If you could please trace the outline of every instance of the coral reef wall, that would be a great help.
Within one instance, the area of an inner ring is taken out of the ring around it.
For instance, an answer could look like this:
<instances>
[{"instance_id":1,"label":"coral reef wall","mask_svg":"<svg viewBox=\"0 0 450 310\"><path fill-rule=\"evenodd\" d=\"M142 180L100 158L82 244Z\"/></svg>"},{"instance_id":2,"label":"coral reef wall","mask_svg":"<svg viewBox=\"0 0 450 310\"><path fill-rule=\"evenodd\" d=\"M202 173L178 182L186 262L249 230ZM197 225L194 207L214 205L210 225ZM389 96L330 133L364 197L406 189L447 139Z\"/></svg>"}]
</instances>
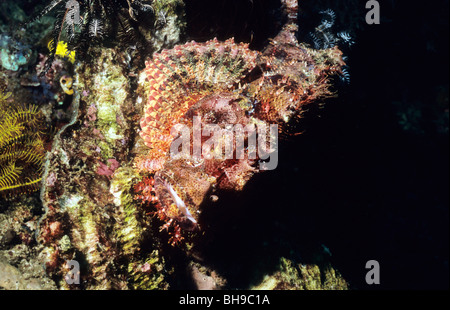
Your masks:
<instances>
[{"instance_id":1,"label":"coral reef wall","mask_svg":"<svg viewBox=\"0 0 450 310\"><path fill-rule=\"evenodd\" d=\"M82 288L88 289L167 288L167 283L164 279L164 258L160 256L157 248L146 231L150 220L143 209L137 210L132 200L130 191L135 178L129 157L136 138L136 109L133 94L133 73L130 54L137 51L122 51L117 48L93 47L89 52L90 62L79 62L75 70L74 79L75 93L71 108L72 113L70 121L59 131L54 140L52 149L47 156L41 194L45 212L39 223L38 239L44 247L46 269L60 287L67 287L64 277L68 271L65 261L76 260L81 262ZM166 11L168 22L159 27L154 36L149 33L154 50L170 46L179 40L182 33L182 16L175 15L183 10L171 10ZM141 254L139 246L147 240L146 253ZM171 34L168 38L164 33Z\"/></svg>"},{"instance_id":2,"label":"coral reef wall","mask_svg":"<svg viewBox=\"0 0 450 310\"><path fill-rule=\"evenodd\" d=\"M181 43L185 27L183 1L160 1L152 2L154 19L149 28L137 26L147 46L129 44L100 44L96 40L85 50L70 51L71 46L62 41L40 45L40 54L34 51L32 45L22 44L19 37L2 36L2 66L9 89L21 96L20 89L27 87L34 102L38 104L47 123L54 125L56 133L47 149L39 195L43 210L35 211L32 206L41 206L37 201L22 201L13 207L0 219L5 226L0 235L0 245L8 245L19 239L31 247L14 246L10 255L0 255L1 274L6 280L0 283L5 288L116 289L166 289L170 287L226 288L228 278L214 268L214 259L208 262L207 245L212 240L202 238L206 233L198 228L181 230L177 222L190 211L194 216L188 219L200 223L201 205L206 199L217 200L218 196L208 196L212 188L237 192L242 191L255 173L257 161L203 161L194 170L188 162L168 160L167 153L170 143L158 142L174 123L191 114L208 116L221 126L237 115L239 124L279 124L283 132L291 120L301 116L304 107L333 95L331 87L332 78L342 73L344 62L338 46L318 51L296 40L298 6L296 1L281 1L277 13L287 18L280 32L259 51L250 49L247 44L213 39L205 43L192 42L172 47L177 43ZM304 266L283 259L279 271L251 284L231 283L228 287L309 289L314 288L347 289L347 282L327 264ZM71 270L70 260L79 262L81 283L72 284L65 278ZM167 193L186 200L184 209L165 200ZM9 220L13 216L24 223L28 229ZM188 276L191 284L179 284ZM321 273L325 274L325 283L320 282ZM60 30L57 25L50 37ZM124 14L132 19L134 12ZM181 108L180 101L185 100L186 105ZM161 161L154 166L154 157ZM22 263L28 257L29 265Z\"/></svg>"}]
</instances>

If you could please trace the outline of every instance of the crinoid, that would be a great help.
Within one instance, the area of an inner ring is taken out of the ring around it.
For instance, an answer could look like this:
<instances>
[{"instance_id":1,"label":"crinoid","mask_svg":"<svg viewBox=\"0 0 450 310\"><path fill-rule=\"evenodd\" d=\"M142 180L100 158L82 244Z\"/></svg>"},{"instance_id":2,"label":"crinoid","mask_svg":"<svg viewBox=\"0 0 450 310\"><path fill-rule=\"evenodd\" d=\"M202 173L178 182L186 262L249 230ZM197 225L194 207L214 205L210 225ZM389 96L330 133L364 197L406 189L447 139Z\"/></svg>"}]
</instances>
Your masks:
<instances>
[{"instance_id":1,"label":"crinoid","mask_svg":"<svg viewBox=\"0 0 450 310\"><path fill-rule=\"evenodd\" d=\"M136 167L141 171L154 175L154 192L159 201L156 207L159 218L171 224L175 223L174 234L180 234L178 225L189 230L200 226L201 204L212 190L241 190L255 172L276 168L276 163L269 168L267 161L276 151L278 130L282 131L291 120L301 116L305 106L333 95L331 84L333 76L342 74L342 68L345 64L342 58L342 53L336 46L326 49L316 50L296 40L298 6L296 0L282 0L288 21L282 30L262 52L251 51L247 44L235 43L233 38L221 43L215 39L204 43L191 42L153 55L152 59L146 62L145 79L142 83L147 99L141 123L140 135L149 150L147 154L136 159ZM174 156L181 136L186 136L190 144L183 152L183 156ZM212 125L221 134L217 136L210 131L203 137L202 129ZM201 137L196 139L195 134L199 127ZM213 136L215 140L212 147L209 139ZM259 128L270 128L270 134L265 131ZM222 154L228 148L229 157ZM200 151L196 152L196 144L200 145Z\"/></svg>"},{"instance_id":2,"label":"crinoid","mask_svg":"<svg viewBox=\"0 0 450 310\"><path fill-rule=\"evenodd\" d=\"M4 197L10 197L21 193L34 191L40 187L42 166L44 155L44 144L40 130L40 113L35 105L29 108L17 107L12 108L7 105L6 101L11 95L0 91L0 195Z\"/></svg>"},{"instance_id":3,"label":"crinoid","mask_svg":"<svg viewBox=\"0 0 450 310\"><path fill-rule=\"evenodd\" d=\"M347 31L343 31L337 32L335 28L336 28L336 20L337 16L335 12L330 9L326 9L318 12L321 18L321 22L313 31L309 32L307 36L312 43L315 49L328 49L332 48L336 46L340 46L340 48L348 49L355 43L352 34ZM340 77L342 81L348 84L350 83L350 75L348 66L342 66L342 73Z\"/></svg>"},{"instance_id":4,"label":"crinoid","mask_svg":"<svg viewBox=\"0 0 450 310\"><path fill-rule=\"evenodd\" d=\"M57 11L57 19L54 26L50 48L51 54L47 62L47 67L50 66L55 56L56 48L61 40L68 43L67 49L71 51L76 51L78 55L85 56L89 46L94 43L107 42L118 45L132 43L133 45L146 44L144 36L141 33L140 27L145 24L150 20L154 20L154 16L159 13L160 7L170 8L182 4L182 0L88 0L84 1L78 0L51 0L47 6L28 21L25 25L26 28L43 16L53 11Z\"/></svg>"}]
</instances>

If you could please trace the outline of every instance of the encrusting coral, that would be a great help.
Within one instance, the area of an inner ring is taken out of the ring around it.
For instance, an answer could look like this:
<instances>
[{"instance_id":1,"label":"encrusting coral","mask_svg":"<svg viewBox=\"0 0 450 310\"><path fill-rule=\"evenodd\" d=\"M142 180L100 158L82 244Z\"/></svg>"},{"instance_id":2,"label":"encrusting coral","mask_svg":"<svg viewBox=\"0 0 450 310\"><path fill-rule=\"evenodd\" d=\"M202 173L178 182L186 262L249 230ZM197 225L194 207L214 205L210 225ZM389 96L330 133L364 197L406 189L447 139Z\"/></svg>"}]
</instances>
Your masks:
<instances>
[{"instance_id":1,"label":"encrusting coral","mask_svg":"<svg viewBox=\"0 0 450 310\"><path fill-rule=\"evenodd\" d=\"M301 265L303 264L296 264L291 260L281 257L278 269L275 273L265 276L260 283L249 288L253 290L349 290L349 285L338 271L329 265L321 268L315 264Z\"/></svg>"},{"instance_id":2,"label":"encrusting coral","mask_svg":"<svg viewBox=\"0 0 450 310\"><path fill-rule=\"evenodd\" d=\"M72 122L57 135L54 148L44 175L44 187L42 198L47 211L40 224L39 240L44 244L47 255L47 272L58 279L68 272L64 267L64 261L74 259L85 261L89 268L82 272L83 288L122 289L136 285L135 281L141 280L151 286L150 282L165 288L164 273L155 268L132 277L136 270L129 271L128 263L137 268L140 263L145 264L148 256L140 251L141 243L149 233L147 227L149 219L137 209L130 191L136 179L133 169L126 164L129 153L129 137L132 127L130 115L135 111L129 99L130 87L119 63L120 55L115 55L111 49L92 50L97 54L98 62L88 66L82 65L77 69L76 80L77 96L74 101L78 108L74 113ZM68 287L63 279L58 284L63 287Z\"/></svg>"},{"instance_id":3,"label":"encrusting coral","mask_svg":"<svg viewBox=\"0 0 450 310\"><path fill-rule=\"evenodd\" d=\"M169 287L169 279L176 268L172 257L167 256L168 251L189 250L189 240L181 247L170 247L166 243L175 244L202 228L201 203L215 190L240 191L265 162L262 156L250 158L251 150L245 149L243 158L230 160L210 158L172 158L168 152L175 137L171 133L174 124L192 128L194 116L201 119L201 125L212 123L227 132L227 125L264 126L276 125L283 131L288 123L301 115L306 105L333 95L331 84L333 76L338 76L344 63L337 47L317 51L295 40L297 1L282 1L288 21L282 30L263 51L253 51L245 43L237 43L232 39L222 42L214 39L204 43L192 42L172 47L181 37L184 13L174 7L182 1L152 1L155 17L153 24L144 36L150 39L151 51L132 46L127 49L94 45L84 52L89 56L83 61L75 60L75 74L63 74L58 78L66 95L73 96L70 109L70 119L55 136L51 150L46 157L40 198L44 208L44 214L38 223L36 235L41 247L47 273L60 288L79 289L165 289ZM68 270L66 262L72 260L80 262L81 285L76 286L65 281ZM128 22L133 23L133 5L139 5L141 1L120 2L120 14L129 16ZM146 67L138 78L136 73L142 69L146 57ZM164 229L170 230L171 235L159 232ZM111 7L113 2L99 1ZM90 24L86 18L83 28ZM55 0L51 4L66 3ZM166 40L167 32L173 36ZM96 31L100 34L100 23Z\"/></svg>"},{"instance_id":4,"label":"encrusting coral","mask_svg":"<svg viewBox=\"0 0 450 310\"><path fill-rule=\"evenodd\" d=\"M90 61L75 62L75 73L72 77L73 100L70 120L55 136L53 147L46 160L41 197L46 212L39 223L38 239L44 247L43 252L47 273L56 280L58 287L90 289L152 289L168 287L167 277L170 272L156 238L152 236L151 214L133 199L133 187L140 179L129 159L133 156L136 128L136 108L133 102L133 76L132 49L125 51L115 48L92 46L89 50ZM81 287L69 285L63 280L68 271L64 262L73 259L82 262ZM180 30L174 24L165 24L160 30L180 34ZM174 10L169 18L180 19L178 10ZM164 40L157 45L168 44Z\"/></svg>"},{"instance_id":5,"label":"encrusting coral","mask_svg":"<svg viewBox=\"0 0 450 310\"><path fill-rule=\"evenodd\" d=\"M114 42L122 48L126 49L132 44L142 48L146 48L150 40L154 49L162 46L161 42L170 41L177 38L180 34L176 29L182 27L177 17L179 9L184 3L180 0L107 0L87 1L65 0L49 0L47 5L24 24L28 27L52 11L57 11L57 19L53 28L52 39L49 43L50 55L46 63L46 71L50 68L56 55L67 57L73 62L75 53L84 57L88 55L87 50L92 46L107 39ZM146 28L140 25L150 25L156 30L151 34L157 38L151 39ZM158 25L161 20L163 27ZM165 27L166 22L170 27ZM69 49L67 54L63 53Z\"/></svg>"}]
</instances>

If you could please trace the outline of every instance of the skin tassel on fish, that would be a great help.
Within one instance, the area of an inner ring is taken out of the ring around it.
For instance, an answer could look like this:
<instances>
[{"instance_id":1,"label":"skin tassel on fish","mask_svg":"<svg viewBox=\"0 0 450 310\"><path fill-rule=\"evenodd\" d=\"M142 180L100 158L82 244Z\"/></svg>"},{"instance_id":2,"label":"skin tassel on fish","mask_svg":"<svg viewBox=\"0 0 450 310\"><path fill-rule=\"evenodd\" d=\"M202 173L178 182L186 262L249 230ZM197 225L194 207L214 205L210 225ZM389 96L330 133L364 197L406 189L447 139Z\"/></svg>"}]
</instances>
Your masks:
<instances>
[{"instance_id":1,"label":"skin tassel on fish","mask_svg":"<svg viewBox=\"0 0 450 310\"><path fill-rule=\"evenodd\" d=\"M145 86L148 95L140 125L140 135L148 149L146 155L137 157L135 165L142 173L150 175L154 180L155 204L160 218L166 222L165 228L172 225L179 236L180 229L192 230L201 228L201 204L212 192L222 189L240 191L256 172L261 171L261 153L255 157L249 148L245 149L245 156L231 159L217 159L193 154L183 158L172 158L170 151L171 145L181 134L173 131L176 125L188 129L190 141L194 146L195 126L200 124L202 128L212 124L221 129L222 135L235 137L236 132L230 127L256 128L276 125L280 132L295 118L300 117L306 106L317 101L334 95L330 88L333 76L339 76L345 63L338 47L321 50L315 50L296 39L297 26L298 0L283 0L282 5L288 20L279 34L261 51L252 51L245 43L237 43L232 39L222 42L214 39L204 43L190 42L155 54L146 61L146 79ZM242 137L247 143L251 135L262 136L257 130ZM200 142L203 147L208 139L202 136ZM231 153L237 154L236 143ZM263 143L271 144L264 136ZM180 241L174 238L173 243Z\"/></svg>"}]
</instances>

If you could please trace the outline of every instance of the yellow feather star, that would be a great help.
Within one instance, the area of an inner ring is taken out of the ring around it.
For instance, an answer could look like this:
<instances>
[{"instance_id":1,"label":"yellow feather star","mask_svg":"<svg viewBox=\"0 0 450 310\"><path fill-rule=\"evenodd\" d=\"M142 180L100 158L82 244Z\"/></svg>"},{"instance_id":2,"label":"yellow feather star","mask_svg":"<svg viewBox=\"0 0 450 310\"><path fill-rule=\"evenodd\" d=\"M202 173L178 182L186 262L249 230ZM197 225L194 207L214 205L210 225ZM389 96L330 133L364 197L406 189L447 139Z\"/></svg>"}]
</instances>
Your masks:
<instances>
[{"instance_id":1,"label":"yellow feather star","mask_svg":"<svg viewBox=\"0 0 450 310\"><path fill-rule=\"evenodd\" d=\"M39 128L39 123L40 113L35 105L29 108L16 107L11 109L6 103L6 99L10 98L10 93L6 94L0 90L0 195L6 197L25 192L33 191L38 189L41 181L41 177L44 155L44 143Z\"/></svg>"}]
</instances>

